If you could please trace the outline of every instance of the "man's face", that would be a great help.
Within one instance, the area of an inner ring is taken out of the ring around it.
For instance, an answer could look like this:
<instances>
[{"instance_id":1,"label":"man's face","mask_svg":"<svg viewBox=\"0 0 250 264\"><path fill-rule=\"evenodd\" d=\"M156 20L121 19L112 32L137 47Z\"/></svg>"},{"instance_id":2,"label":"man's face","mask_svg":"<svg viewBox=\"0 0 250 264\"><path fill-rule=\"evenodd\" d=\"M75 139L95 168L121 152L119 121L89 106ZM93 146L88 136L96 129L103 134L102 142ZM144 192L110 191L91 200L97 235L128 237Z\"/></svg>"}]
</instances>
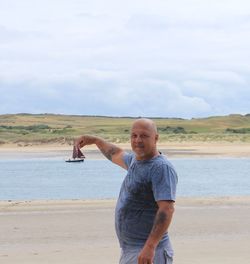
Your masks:
<instances>
[{"instance_id":1,"label":"man's face","mask_svg":"<svg viewBox=\"0 0 250 264\"><path fill-rule=\"evenodd\" d=\"M132 149L135 153L138 160L144 160L149 159L153 157L157 151L156 150L156 143L158 139L158 135L150 125L146 123L140 122L134 124L131 130L131 145Z\"/></svg>"}]
</instances>

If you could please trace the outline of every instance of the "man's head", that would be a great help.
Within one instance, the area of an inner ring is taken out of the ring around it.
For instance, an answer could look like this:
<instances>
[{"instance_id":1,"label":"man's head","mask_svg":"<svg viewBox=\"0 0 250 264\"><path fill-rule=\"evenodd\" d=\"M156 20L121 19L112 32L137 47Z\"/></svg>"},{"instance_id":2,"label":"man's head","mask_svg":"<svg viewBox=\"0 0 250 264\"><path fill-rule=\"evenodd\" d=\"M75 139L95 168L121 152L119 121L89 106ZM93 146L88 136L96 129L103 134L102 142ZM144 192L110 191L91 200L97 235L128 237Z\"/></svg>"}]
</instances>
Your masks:
<instances>
[{"instance_id":1,"label":"man's head","mask_svg":"<svg viewBox=\"0 0 250 264\"><path fill-rule=\"evenodd\" d=\"M131 130L131 145L132 149L135 153L138 160L145 160L150 159L157 155L158 154L157 150L156 145L158 138L157 128L155 124L152 120L143 118L139 119L137 119L133 124Z\"/></svg>"}]
</instances>

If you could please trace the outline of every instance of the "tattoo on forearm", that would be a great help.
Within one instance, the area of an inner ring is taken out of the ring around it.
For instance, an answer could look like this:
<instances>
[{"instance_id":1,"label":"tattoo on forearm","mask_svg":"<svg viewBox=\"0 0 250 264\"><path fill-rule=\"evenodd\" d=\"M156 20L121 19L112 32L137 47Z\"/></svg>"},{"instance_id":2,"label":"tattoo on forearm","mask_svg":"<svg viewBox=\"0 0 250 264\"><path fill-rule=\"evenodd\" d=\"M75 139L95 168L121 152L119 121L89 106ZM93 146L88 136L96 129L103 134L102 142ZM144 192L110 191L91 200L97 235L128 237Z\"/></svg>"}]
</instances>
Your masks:
<instances>
[{"instance_id":1,"label":"tattoo on forearm","mask_svg":"<svg viewBox=\"0 0 250 264\"><path fill-rule=\"evenodd\" d=\"M107 149L103 149L102 152L106 158L112 161L112 156L117 152L118 148L116 148L116 147L112 145L113 146L111 146Z\"/></svg>"},{"instance_id":2,"label":"tattoo on forearm","mask_svg":"<svg viewBox=\"0 0 250 264\"><path fill-rule=\"evenodd\" d=\"M157 232L159 227L160 227L161 229L162 225L164 225L167 219L167 214L164 212L160 211L156 216L152 230L152 232Z\"/></svg>"}]
</instances>

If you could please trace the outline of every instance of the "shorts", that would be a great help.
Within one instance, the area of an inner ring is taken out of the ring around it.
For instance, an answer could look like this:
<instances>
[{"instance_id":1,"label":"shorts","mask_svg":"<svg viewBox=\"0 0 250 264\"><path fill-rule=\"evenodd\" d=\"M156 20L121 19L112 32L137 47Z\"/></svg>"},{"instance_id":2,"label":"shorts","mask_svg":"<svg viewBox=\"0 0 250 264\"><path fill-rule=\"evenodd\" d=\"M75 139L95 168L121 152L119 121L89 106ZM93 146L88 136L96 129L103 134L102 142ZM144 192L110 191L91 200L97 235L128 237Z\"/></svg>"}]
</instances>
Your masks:
<instances>
[{"instance_id":1,"label":"shorts","mask_svg":"<svg viewBox=\"0 0 250 264\"><path fill-rule=\"evenodd\" d=\"M141 248L138 248L134 249L122 250L120 259L119 264L138 264L138 256L141 250ZM155 252L155 256L154 259L153 264L172 264L173 262L173 258L168 254L166 249L163 247L161 248L157 248Z\"/></svg>"}]
</instances>

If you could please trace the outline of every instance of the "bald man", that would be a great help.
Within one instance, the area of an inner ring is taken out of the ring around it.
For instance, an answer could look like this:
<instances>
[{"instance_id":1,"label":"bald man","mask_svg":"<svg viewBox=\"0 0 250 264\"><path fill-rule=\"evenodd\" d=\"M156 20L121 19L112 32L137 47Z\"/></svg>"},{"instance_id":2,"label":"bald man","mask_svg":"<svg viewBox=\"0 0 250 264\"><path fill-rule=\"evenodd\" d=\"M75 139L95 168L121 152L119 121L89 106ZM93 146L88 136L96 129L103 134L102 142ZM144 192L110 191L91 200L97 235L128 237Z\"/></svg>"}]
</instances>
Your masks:
<instances>
[{"instance_id":1,"label":"bald man","mask_svg":"<svg viewBox=\"0 0 250 264\"><path fill-rule=\"evenodd\" d=\"M174 205L176 193L177 175L171 163L157 149L157 142L159 137L155 123L151 119L138 119L132 124L131 133L131 146L134 153L128 153L117 146L108 142L101 138L93 136L83 136L75 141L75 146L81 148L86 145L95 144L107 159L127 170L127 174L122 184L116 207L115 216L115 226L121 250L120 264L169 264L173 263L173 251L168 234L168 229L170 225L174 211Z\"/></svg>"}]
</instances>

